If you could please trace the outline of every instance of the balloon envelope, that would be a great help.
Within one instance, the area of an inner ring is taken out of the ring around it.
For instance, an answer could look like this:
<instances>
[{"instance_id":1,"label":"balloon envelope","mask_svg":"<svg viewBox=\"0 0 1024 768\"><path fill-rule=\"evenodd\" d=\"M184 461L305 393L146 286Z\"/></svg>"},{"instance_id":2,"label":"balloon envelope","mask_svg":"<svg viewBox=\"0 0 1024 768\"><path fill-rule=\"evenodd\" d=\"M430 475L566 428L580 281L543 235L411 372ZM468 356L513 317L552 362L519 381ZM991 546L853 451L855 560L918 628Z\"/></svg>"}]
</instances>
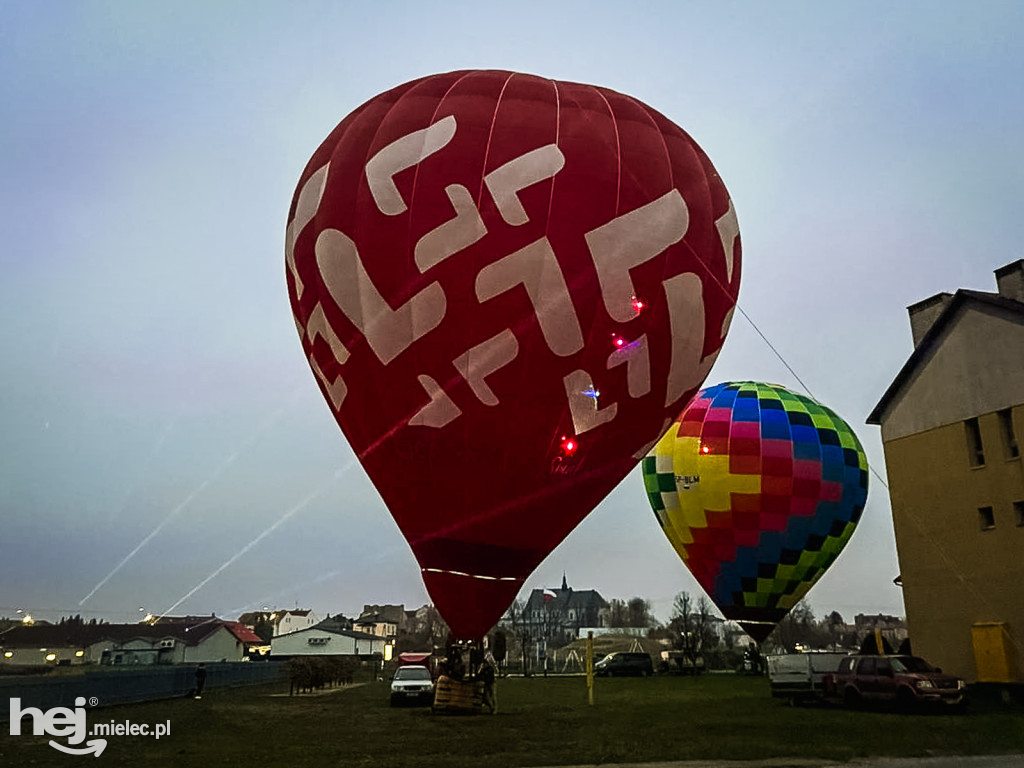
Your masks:
<instances>
[{"instance_id":1,"label":"balloon envelope","mask_svg":"<svg viewBox=\"0 0 1024 768\"><path fill-rule=\"evenodd\" d=\"M727 382L702 390L689 403L642 464L645 487L656 516L673 547L726 618L737 620L758 643L768 636L778 621L803 597L839 554L852 534L866 503L868 466L862 446L848 424L828 408L807 397L776 385L751 382Z\"/></svg>"},{"instance_id":2,"label":"balloon envelope","mask_svg":"<svg viewBox=\"0 0 1024 768\"><path fill-rule=\"evenodd\" d=\"M299 179L286 230L286 282L304 353L336 420L412 548L433 601L458 638L477 639L496 623L533 569L638 462L701 383L723 343L740 283L740 248L735 214L725 188L705 155L683 130L637 100L606 89L499 71L466 71L425 77L374 97L343 120L316 151Z\"/></svg>"}]
</instances>

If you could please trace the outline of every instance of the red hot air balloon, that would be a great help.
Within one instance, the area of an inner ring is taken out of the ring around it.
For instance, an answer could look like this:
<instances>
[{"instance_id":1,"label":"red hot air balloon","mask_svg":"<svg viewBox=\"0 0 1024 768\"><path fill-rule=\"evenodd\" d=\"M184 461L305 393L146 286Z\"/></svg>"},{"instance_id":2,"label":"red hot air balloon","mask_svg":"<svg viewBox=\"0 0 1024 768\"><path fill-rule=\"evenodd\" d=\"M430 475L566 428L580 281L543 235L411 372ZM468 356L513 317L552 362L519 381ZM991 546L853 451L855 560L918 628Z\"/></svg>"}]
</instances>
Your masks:
<instances>
[{"instance_id":1,"label":"red hot air balloon","mask_svg":"<svg viewBox=\"0 0 1024 768\"><path fill-rule=\"evenodd\" d=\"M412 548L430 596L458 639L479 639L495 624L535 567L643 457L705 377L724 340L739 286L740 249L736 216L725 188L708 159L687 134L649 106L607 89L500 71L464 71L425 77L376 96L344 119L318 148L303 171L290 209L286 240L287 287L305 354L334 416Z\"/></svg>"}]
</instances>

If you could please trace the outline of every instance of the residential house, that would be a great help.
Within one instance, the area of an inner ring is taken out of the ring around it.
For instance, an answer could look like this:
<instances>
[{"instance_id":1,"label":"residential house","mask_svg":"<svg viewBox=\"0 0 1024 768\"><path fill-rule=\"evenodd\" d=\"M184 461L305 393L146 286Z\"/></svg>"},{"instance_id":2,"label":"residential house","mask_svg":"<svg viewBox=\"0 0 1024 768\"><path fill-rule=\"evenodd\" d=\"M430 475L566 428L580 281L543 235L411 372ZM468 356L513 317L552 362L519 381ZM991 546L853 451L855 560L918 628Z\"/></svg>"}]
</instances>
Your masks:
<instances>
[{"instance_id":1,"label":"residential house","mask_svg":"<svg viewBox=\"0 0 1024 768\"><path fill-rule=\"evenodd\" d=\"M295 609L291 610L279 609L243 613L238 617L238 621L255 632L261 623L268 622L272 625L274 636L313 626L320 623L321 619L312 609Z\"/></svg>"},{"instance_id":2,"label":"residential house","mask_svg":"<svg viewBox=\"0 0 1024 768\"><path fill-rule=\"evenodd\" d=\"M92 664L127 665L141 665L233 661L245 661L249 655L249 648L261 640L238 622L226 622L214 617L181 617L164 623L118 624L75 623L66 625L37 625L16 627L0 635L0 663L20 666L49 664L62 665Z\"/></svg>"},{"instance_id":3,"label":"residential house","mask_svg":"<svg viewBox=\"0 0 1024 768\"><path fill-rule=\"evenodd\" d=\"M867 420L881 428L909 635L914 652L968 681L1024 683L1024 470L1020 451L1024 443L1024 259L995 270L997 293L960 289L953 294L941 293L909 307L914 350Z\"/></svg>"},{"instance_id":4,"label":"residential house","mask_svg":"<svg viewBox=\"0 0 1024 768\"><path fill-rule=\"evenodd\" d=\"M276 611L275 631L275 635L281 635L290 633L305 628L314 626L320 622L321 618L310 609L296 609L288 610Z\"/></svg>"},{"instance_id":5,"label":"residential house","mask_svg":"<svg viewBox=\"0 0 1024 768\"><path fill-rule=\"evenodd\" d=\"M386 640L394 640L398 632L398 623L388 620L380 613L364 613L360 617L354 620L353 627L357 631L383 638ZM402 612L404 619L404 608Z\"/></svg>"},{"instance_id":6,"label":"residential house","mask_svg":"<svg viewBox=\"0 0 1024 768\"><path fill-rule=\"evenodd\" d=\"M398 605L384 604L386 605L366 604L355 622L379 622L394 625L392 636L398 633L412 631L414 628L416 611L407 611L402 604Z\"/></svg>"}]
</instances>

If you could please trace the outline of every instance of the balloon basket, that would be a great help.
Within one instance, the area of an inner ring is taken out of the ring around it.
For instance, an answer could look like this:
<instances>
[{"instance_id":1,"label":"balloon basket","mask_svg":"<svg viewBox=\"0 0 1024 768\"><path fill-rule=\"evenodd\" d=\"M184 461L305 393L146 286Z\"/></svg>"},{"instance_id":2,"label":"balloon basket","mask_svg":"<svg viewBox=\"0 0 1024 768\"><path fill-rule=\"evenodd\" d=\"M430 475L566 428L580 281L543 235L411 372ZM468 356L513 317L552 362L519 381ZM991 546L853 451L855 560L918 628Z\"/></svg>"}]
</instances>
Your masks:
<instances>
[{"instance_id":1,"label":"balloon basket","mask_svg":"<svg viewBox=\"0 0 1024 768\"><path fill-rule=\"evenodd\" d=\"M478 714L482 713L484 682L476 680L459 680L443 675L437 679L433 708L434 712L446 714Z\"/></svg>"}]
</instances>

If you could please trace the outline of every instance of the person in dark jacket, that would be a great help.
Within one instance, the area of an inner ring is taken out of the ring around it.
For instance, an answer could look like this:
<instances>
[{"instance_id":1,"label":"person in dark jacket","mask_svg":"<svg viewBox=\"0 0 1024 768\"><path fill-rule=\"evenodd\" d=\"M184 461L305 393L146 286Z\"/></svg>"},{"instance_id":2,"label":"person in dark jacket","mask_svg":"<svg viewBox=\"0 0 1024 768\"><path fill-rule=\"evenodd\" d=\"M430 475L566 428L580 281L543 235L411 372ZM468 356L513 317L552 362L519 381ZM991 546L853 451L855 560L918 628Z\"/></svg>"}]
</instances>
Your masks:
<instances>
[{"instance_id":1,"label":"person in dark jacket","mask_svg":"<svg viewBox=\"0 0 1024 768\"><path fill-rule=\"evenodd\" d=\"M494 684L495 682L495 671L492 658L489 653L480 666L477 675L477 679L483 683L482 703L488 710L492 715L495 711Z\"/></svg>"},{"instance_id":2,"label":"person in dark jacket","mask_svg":"<svg viewBox=\"0 0 1024 768\"><path fill-rule=\"evenodd\" d=\"M195 671L195 699L201 699L206 677L206 672L204 664L200 663Z\"/></svg>"}]
</instances>

